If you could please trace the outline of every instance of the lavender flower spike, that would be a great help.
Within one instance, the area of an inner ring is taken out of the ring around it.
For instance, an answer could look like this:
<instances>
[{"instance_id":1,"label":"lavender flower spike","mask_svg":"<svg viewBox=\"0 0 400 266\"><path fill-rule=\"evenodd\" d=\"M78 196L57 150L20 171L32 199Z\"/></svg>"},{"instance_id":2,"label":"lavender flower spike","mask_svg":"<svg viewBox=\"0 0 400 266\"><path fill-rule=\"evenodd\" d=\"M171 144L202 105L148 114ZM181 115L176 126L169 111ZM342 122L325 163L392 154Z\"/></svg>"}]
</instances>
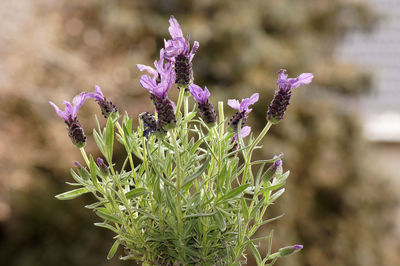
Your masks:
<instances>
[{"instance_id":1,"label":"lavender flower spike","mask_svg":"<svg viewBox=\"0 0 400 266\"><path fill-rule=\"evenodd\" d=\"M215 124L217 116L214 108L210 102L209 104L209 101L210 93L206 86L203 91L200 86L199 86L195 84L190 84L189 89L194 98L197 102L200 115L205 122L210 125Z\"/></svg>"},{"instance_id":2,"label":"lavender flower spike","mask_svg":"<svg viewBox=\"0 0 400 266\"><path fill-rule=\"evenodd\" d=\"M95 92L87 94L87 98L93 98L98 104L99 105L103 115L106 118L113 114L117 114L118 111L116 107L112 102L107 100L104 96L99 86L97 84L95 87Z\"/></svg>"},{"instance_id":3,"label":"lavender flower spike","mask_svg":"<svg viewBox=\"0 0 400 266\"><path fill-rule=\"evenodd\" d=\"M297 88L297 87L311 83L313 78L314 77L312 73L303 73L296 78L287 78L286 69L279 70L277 84L279 88L275 93L274 97L270 104L268 108L267 115L267 120L272 123L275 124L281 121L288 107L289 103L292 93L292 89Z\"/></svg>"},{"instance_id":4,"label":"lavender flower spike","mask_svg":"<svg viewBox=\"0 0 400 266\"><path fill-rule=\"evenodd\" d=\"M186 38L184 37L180 26L177 20L172 15L169 20L170 25L169 30L172 40L164 40L165 48L165 57L169 60L174 63L174 67L176 76L175 83L183 87L187 88L193 81L192 61L195 53L199 46L199 42L195 41L191 50L190 49L189 36Z\"/></svg>"},{"instance_id":5,"label":"lavender flower spike","mask_svg":"<svg viewBox=\"0 0 400 266\"><path fill-rule=\"evenodd\" d=\"M168 97L167 92L171 87L173 82L174 74L172 66L169 62L164 63L163 53L161 50L160 55L160 60L155 62L156 69L147 66L141 65L137 65L140 71L148 71L153 77L147 75L143 75L140 79L140 83L143 87L149 91L157 112L158 114L158 125L162 130L167 130L175 126L176 122L176 118L174 113L175 107L173 103Z\"/></svg>"},{"instance_id":6,"label":"lavender flower spike","mask_svg":"<svg viewBox=\"0 0 400 266\"><path fill-rule=\"evenodd\" d=\"M74 145L75 145L79 148L84 147L86 143L86 136L82 127L77 118L78 111L81 107L87 98L87 92L83 92L78 95L74 97L72 101L72 106L69 101L64 101L65 108L64 112L56 105L52 102L49 102L54 108L58 116L62 118L67 125L68 134L72 141Z\"/></svg>"},{"instance_id":7,"label":"lavender flower spike","mask_svg":"<svg viewBox=\"0 0 400 266\"><path fill-rule=\"evenodd\" d=\"M228 124L235 130L233 131L237 131L238 124L241 119L242 121L242 128L247 120L248 116L248 114L253 110L248 108L252 105L256 102L257 102L259 98L259 94L258 93L254 93L251 97L243 99L240 103L238 100L236 100L232 99L228 100L228 105L233 108L237 110L236 114L231 118Z\"/></svg>"}]
</instances>

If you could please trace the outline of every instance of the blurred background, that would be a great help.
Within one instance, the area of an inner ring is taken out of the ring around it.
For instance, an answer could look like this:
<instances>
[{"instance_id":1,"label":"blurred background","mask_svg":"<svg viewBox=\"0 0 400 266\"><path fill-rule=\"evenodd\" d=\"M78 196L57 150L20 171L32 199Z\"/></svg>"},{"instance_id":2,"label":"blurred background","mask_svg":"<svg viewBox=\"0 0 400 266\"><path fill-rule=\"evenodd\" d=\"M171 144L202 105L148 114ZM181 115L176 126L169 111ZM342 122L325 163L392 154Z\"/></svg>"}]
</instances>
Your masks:
<instances>
[{"instance_id":1,"label":"blurred background","mask_svg":"<svg viewBox=\"0 0 400 266\"><path fill-rule=\"evenodd\" d=\"M168 35L168 18L172 13L181 24L184 32L201 43L194 60L195 83L210 88L213 97L212 101L246 97L255 92L260 92L260 98L248 123L257 132L264 126L267 107L273 95L278 70L285 67L292 78L305 71L316 75L312 85L296 90L284 121L273 128L257 158L265 158L284 152L284 168L292 170L286 192L277 205L270 209L266 217L285 213L285 217L257 232L261 236L275 229L274 249L291 244L305 244L302 252L279 261L276 265L301 266L353 266L400 265L400 222L399 201L400 175L397 169L400 158L400 4L397 0L288 0L270 1L254 0L244 1L210 0L195 1L181 0L113 1L83 0L2 0L0 6L0 190L0 265L21 266L55 265L62 266L129 265L115 258L107 262L106 255L113 242L111 233L92 225L99 219L83 206L94 200L89 196L66 202L57 201L53 196L70 188L64 181L71 181L69 170L80 155L67 136L64 123L56 116L48 101L60 104L83 90L91 91L97 83L110 100L133 117L144 111L153 111L147 92L139 86L137 63L152 64ZM92 114L100 115L96 104L89 103L83 107L79 115L88 135L88 151L97 155L90 130L95 124ZM250 256L247 265L256 265ZM260 245L264 254L267 246Z\"/></svg>"}]
</instances>

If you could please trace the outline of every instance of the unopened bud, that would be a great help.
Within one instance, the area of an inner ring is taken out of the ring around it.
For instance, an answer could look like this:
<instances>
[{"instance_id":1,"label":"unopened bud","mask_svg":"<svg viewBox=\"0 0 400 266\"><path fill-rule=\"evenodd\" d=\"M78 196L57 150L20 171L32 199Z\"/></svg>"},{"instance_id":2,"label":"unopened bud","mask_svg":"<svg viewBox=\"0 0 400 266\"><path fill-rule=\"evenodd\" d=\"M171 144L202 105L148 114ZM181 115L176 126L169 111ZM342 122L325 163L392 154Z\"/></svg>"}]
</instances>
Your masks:
<instances>
[{"instance_id":1,"label":"unopened bud","mask_svg":"<svg viewBox=\"0 0 400 266\"><path fill-rule=\"evenodd\" d=\"M303 247L303 245L292 245L294 246L289 246L279 249L279 256L281 257L290 255L302 249Z\"/></svg>"},{"instance_id":2,"label":"unopened bud","mask_svg":"<svg viewBox=\"0 0 400 266\"><path fill-rule=\"evenodd\" d=\"M267 170L263 176L264 183L265 182L266 182L273 178L282 174L282 161L280 158L281 155L277 156L274 156L274 159L277 159Z\"/></svg>"},{"instance_id":3,"label":"unopened bud","mask_svg":"<svg viewBox=\"0 0 400 266\"><path fill-rule=\"evenodd\" d=\"M99 156L96 161L101 173L105 175L108 175L109 171L107 166L104 162Z\"/></svg>"}]
</instances>

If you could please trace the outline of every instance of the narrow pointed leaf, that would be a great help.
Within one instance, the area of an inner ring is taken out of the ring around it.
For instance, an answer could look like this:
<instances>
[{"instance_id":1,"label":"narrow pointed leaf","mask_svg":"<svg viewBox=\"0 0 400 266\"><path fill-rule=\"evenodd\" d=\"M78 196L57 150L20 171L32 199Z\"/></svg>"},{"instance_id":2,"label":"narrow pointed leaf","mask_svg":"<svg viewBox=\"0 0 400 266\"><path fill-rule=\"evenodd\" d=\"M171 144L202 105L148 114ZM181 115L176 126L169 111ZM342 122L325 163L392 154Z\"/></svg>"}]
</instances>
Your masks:
<instances>
[{"instance_id":1,"label":"narrow pointed leaf","mask_svg":"<svg viewBox=\"0 0 400 266\"><path fill-rule=\"evenodd\" d=\"M126 198L128 199L132 199L148 193L148 191L144 188L135 188L125 194Z\"/></svg>"},{"instance_id":2,"label":"narrow pointed leaf","mask_svg":"<svg viewBox=\"0 0 400 266\"><path fill-rule=\"evenodd\" d=\"M63 193L55 196L57 199L62 200L69 200L74 199L80 196L89 192L91 192L86 188L79 188L77 189L76 189L66 192Z\"/></svg>"},{"instance_id":3,"label":"narrow pointed leaf","mask_svg":"<svg viewBox=\"0 0 400 266\"><path fill-rule=\"evenodd\" d=\"M118 248L120 243L119 240L116 240L110 250L107 256L108 261L109 260L114 257L115 254Z\"/></svg>"}]
</instances>

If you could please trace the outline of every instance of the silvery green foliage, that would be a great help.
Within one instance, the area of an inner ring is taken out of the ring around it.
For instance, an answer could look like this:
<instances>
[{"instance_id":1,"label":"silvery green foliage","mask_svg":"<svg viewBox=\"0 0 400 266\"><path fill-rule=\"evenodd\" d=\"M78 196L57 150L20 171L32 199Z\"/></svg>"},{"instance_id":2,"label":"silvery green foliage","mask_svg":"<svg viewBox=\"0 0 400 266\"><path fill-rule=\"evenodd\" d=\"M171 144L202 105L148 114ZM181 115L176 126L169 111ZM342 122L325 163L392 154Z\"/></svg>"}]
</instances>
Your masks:
<instances>
[{"instance_id":1,"label":"silvery green foliage","mask_svg":"<svg viewBox=\"0 0 400 266\"><path fill-rule=\"evenodd\" d=\"M105 159L99 166L91 155L88 159L82 147L81 150L88 167L79 166L70 172L76 183L71 184L79 188L58 195L57 199L68 200L90 192L96 201L86 207L96 213L101 221L94 225L111 230L115 233L115 242L107 257L112 258L120 245L124 248L126 255L120 259L141 262L145 265L240 265L246 261L246 248L250 249L259 265L272 265L283 253L271 253L272 233L269 237L253 239L253 236L261 226L280 217L264 219L267 208L277 200L284 192L283 186L290 172L282 172L282 165L275 163L279 157L270 160L252 161L251 157L259 142L271 126L269 122L257 138L251 136L246 144L240 134L240 123L237 133L228 128L223 111L223 103L219 101L218 108L219 121L211 128L200 118L196 116L195 108L184 115L178 110L176 127L165 133L150 134L143 137L144 126L141 122L137 128L133 127L132 118L125 114L120 125L116 115L108 117L105 128L99 127L93 131L94 139ZM121 145L126 149L127 157L121 169L115 169L113 161L113 150L115 145ZM267 256L262 259L256 245L263 240L269 241L269 250ZM180 98L185 98L185 88L181 88ZM133 165L133 157L140 159L141 163ZM239 134L236 138L237 144L233 141L235 133ZM104 164L110 168L105 170ZM252 170L257 167L258 171Z\"/></svg>"}]
</instances>

